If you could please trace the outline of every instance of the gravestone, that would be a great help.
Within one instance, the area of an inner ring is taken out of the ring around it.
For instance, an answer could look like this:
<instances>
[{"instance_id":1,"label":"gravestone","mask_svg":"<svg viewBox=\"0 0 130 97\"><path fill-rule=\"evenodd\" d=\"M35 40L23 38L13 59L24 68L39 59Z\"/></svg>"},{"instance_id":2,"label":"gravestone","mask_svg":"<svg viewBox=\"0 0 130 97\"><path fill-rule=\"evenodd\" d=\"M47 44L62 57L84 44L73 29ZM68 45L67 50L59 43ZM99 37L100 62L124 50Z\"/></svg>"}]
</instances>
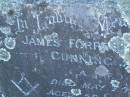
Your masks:
<instances>
[{"instance_id":1,"label":"gravestone","mask_svg":"<svg viewBox=\"0 0 130 97\"><path fill-rule=\"evenodd\" d=\"M126 60L124 60L123 53L124 55L126 45L122 37L126 32L129 36L129 26L125 20L122 17L121 13L116 8L112 6L109 8L105 7L106 13L102 13L100 6L96 4L102 4L100 0L85 0L80 2L77 0L70 0L73 2L66 1L68 0L62 1L55 0L41 1L29 0L28 2L20 0L22 2L13 2L10 8L6 7L7 13L4 13L6 9L1 10L0 31L1 31L0 36L0 81L1 97L130 97L130 77L129 73L125 68L129 69ZM115 39L114 41L113 36Z\"/></svg>"}]
</instances>

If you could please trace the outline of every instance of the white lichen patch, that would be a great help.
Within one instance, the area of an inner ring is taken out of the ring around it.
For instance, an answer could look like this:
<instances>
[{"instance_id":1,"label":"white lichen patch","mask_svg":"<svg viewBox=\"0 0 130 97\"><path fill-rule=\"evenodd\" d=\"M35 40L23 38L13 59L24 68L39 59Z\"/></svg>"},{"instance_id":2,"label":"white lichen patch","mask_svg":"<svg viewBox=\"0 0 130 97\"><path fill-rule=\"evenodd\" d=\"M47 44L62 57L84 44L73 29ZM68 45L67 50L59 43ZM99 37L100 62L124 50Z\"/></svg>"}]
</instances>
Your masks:
<instances>
[{"instance_id":1,"label":"white lichen patch","mask_svg":"<svg viewBox=\"0 0 130 97\"><path fill-rule=\"evenodd\" d=\"M109 76L109 74L110 74L108 69L103 65L101 65L97 67L95 71L95 74L101 77Z\"/></svg>"},{"instance_id":2,"label":"white lichen patch","mask_svg":"<svg viewBox=\"0 0 130 97\"><path fill-rule=\"evenodd\" d=\"M121 37L117 36L116 36L112 38L111 38L109 42L108 43L109 48L120 55L124 54L125 47L125 43L123 39Z\"/></svg>"},{"instance_id":3,"label":"white lichen patch","mask_svg":"<svg viewBox=\"0 0 130 97\"><path fill-rule=\"evenodd\" d=\"M125 69L129 74L130 72L130 65L129 65L125 67Z\"/></svg>"},{"instance_id":4,"label":"white lichen patch","mask_svg":"<svg viewBox=\"0 0 130 97\"><path fill-rule=\"evenodd\" d=\"M71 91L72 95L76 96L80 96L82 93L81 94L81 89L71 89Z\"/></svg>"},{"instance_id":5,"label":"white lichen patch","mask_svg":"<svg viewBox=\"0 0 130 97\"><path fill-rule=\"evenodd\" d=\"M9 8L10 7L9 4L9 0L0 0L0 11L2 11L2 14L5 14Z\"/></svg>"},{"instance_id":6,"label":"white lichen patch","mask_svg":"<svg viewBox=\"0 0 130 97\"><path fill-rule=\"evenodd\" d=\"M7 24L13 25L15 22L15 17L11 16L7 16L6 19L6 23L9 23Z\"/></svg>"},{"instance_id":7,"label":"white lichen patch","mask_svg":"<svg viewBox=\"0 0 130 97\"><path fill-rule=\"evenodd\" d=\"M130 44L130 33L124 33L123 36L123 40L128 44Z\"/></svg>"},{"instance_id":8,"label":"white lichen patch","mask_svg":"<svg viewBox=\"0 0 130 97\"><path fill-rule=\"evenodd\" d=\"M0 50L0 60L5 61L9 61L11 58L10 51L9 53L6 49L2 48Z\"/></svg>"},{"instance_id":9,"label":"white lichen patch","mask_svg":"<svg viewBox=\"0 0 130 97\"><path fill-rule=\"evenodd\" d=\"M121 83L117 80L111 80L111 82L110 82L113 88L113 90L117 90L115 89L119 88L120 84Z\"/></svg>"},{"instance_id":10,"label":"white lichen patch","mask_svg":"<svg viewBox=\"0 0 130 97\"><path fill-rule=\"evenodd\" d=\"M110 39L110 41L108 43L109 48L115 52L119 54L120 57L124 59L125 62L128 66L125 68L128 73L130 73L129 68L130 70L129 65L130 67L130 33L124 33L122 37L117 36Z\"/></svg>"},{"instance_id":11,"label":"white lichen patch","mask_svg":"<svg viewBox=\"0 0 130 97\"><path fill-rule=\"evenodd\" d=\"M120 9L122 16L126 22L130 25L130 0L119 0L118 3L118 5Z\"/></svg>"},{"instance_id":12,"label":"white lichen patch","mask_svg":"<svg viewBox=\"0 0 130 97\"><path fill-rule=\"evenodd\" d=\"M126 48L125 51L124 55L124 59L128 66L129 64L130 66L130 48Z\"/></svg>"},{"instance_id":13,"label":"white lichen patch","mask_svg":"<svg viewBox=\"0 0 130 97\"><path fill-rule=\"evenodd\" d=\"M4 40L5 47L8 49L12 49L11 50L15 48L16 44L16 42L15 38L8 37L7 36Z\"/></svg>"},{"instance_id":14,"label":"white lichen patch","mask_svg":"<svg viewBox=\"0 0 130 97\"><path fill-rule=\"evenodd\" d=\"M2 16L6 18L5 22L8 24L12 25L16 22L15 21L16 16L20 16L21 14L21 7L22 1L20 0L21 1L15 0L0 0L0 11L2 15Z\"/></svg>"},{"instance_id":15,"label":"white lichen patch","mask_svg":"<svg viewBox=\"0 0 130 97\"><path fill-rule=\"evenodd\" d=\"M7 35L11 34L11 28L9 27L0 27L0 31L5 34Z\"/></svg>"}]
</instances>

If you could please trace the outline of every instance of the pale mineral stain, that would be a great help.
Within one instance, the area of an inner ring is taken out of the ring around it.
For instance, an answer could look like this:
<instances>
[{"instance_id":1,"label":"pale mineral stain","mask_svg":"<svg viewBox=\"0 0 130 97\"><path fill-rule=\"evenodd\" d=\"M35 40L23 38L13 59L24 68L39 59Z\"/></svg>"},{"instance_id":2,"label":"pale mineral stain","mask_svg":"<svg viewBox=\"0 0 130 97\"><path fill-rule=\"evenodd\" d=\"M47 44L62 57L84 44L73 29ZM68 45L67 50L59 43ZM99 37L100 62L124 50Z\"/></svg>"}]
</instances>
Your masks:
<instances>
[{"instance_id":1,"label":"pale mineral stain","mask_svg":"<svg viewBox=\"0 0 130 97\"><path fill-rule=\"evenodd\" d=\"M106 45L102 43L101 44L99 47L99 49L100 53L104 53L109 50L109 49L108 45Z\"/></svg>"},{"instance_id":2,"label":"pale mineral stain","mask_svg":"<svg viewBox=\"0 0 130 97\"><path fill-rule=\"evenodd\" d=\"M11 59L11 55L10 52L8 52L5 48L1 48L0 51L0 60L5 61L9 61Z\"/></svg>"},{"instance_id":3,"label":"pale mineral stain","mask_svg":"<svg viewBox=\"0 0 130 97\"><path fill-rule=\"evenodd\" d=\"M64 84L70 86L76 86L76 84L73 80L69 79L64 79Z\"/></svg>"},{"instance_id":4,"label":"pale mineral stain","mask_svg":"<svg viewBox=\"0 0 130 97\"><path fill-rule=\"evenodd\" d=\"M109 75L110 74L108 69L103 65L101 65L97 67L95 71L95 74L101 77L104 77Z\"/></svg>"}]
</instances>

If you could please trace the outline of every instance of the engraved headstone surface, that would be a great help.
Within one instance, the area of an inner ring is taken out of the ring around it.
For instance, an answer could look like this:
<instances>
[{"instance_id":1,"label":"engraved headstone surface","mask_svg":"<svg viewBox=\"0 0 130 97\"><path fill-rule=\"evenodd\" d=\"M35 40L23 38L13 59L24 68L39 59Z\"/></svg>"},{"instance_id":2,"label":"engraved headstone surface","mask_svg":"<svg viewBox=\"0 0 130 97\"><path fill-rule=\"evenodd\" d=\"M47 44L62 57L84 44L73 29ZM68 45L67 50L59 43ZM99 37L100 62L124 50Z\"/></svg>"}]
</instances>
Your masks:
<instances>
[{"instance_id":1,"label":"engraved headstone surface","mask_svg":"<svg viewBox=\"0 0 130 97\"><path fill-rule=\"evenodd\" d=\"M130 97L130 40L130 35L129 22L123 16L122 11L118 3L111 0L45 0L47 1L41 0L9 0L1 1L0 24L0 96L3 97Z\"/></svg>"}]
</instances>

